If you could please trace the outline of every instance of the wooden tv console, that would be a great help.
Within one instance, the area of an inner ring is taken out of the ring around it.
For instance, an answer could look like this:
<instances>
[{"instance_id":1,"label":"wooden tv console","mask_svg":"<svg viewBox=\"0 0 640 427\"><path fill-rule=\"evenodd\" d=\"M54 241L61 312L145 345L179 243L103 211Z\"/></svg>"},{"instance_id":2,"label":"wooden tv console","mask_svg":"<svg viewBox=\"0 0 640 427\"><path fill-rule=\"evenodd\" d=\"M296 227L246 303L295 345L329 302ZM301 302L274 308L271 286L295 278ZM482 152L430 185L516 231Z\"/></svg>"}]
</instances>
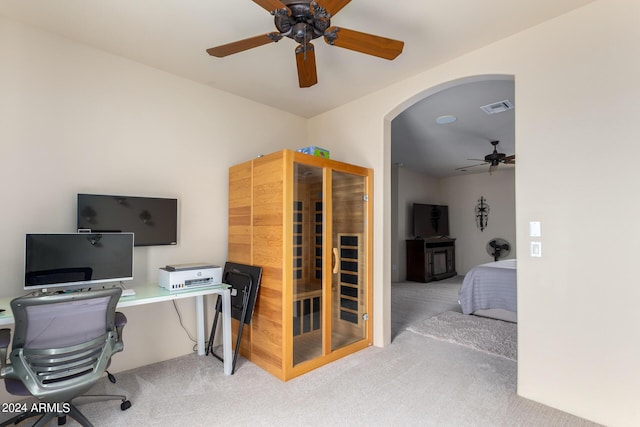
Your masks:
<instances>
[{"instance_id":1,"label":"wooden tv console","mask_svg":"<svg viewBox=\"0 0 640 427\"><path fill-rule=\"evenodd\" d=\"M449 278L456 275L455 266L455 239L444 237L439 238L406 240L407 277L407 281L427 282Z\"/></svg>"}]
</instances>

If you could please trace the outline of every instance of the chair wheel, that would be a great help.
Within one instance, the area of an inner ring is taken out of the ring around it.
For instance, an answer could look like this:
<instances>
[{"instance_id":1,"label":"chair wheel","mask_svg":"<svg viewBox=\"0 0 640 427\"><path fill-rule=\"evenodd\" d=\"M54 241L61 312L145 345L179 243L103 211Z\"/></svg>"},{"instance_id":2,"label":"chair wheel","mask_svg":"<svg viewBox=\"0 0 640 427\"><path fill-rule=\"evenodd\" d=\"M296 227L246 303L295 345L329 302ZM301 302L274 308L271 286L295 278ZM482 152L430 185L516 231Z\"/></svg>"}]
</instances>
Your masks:
<instances>
[{"instance_id":1,"label":"chair wheel","mask_svg":"<svg viewBox=\"0 0 640 427\"><path fill-rule=\"evenodd\" d=\"M107 373L108 378L110 382L114 384L116 383L116 379L114 375L110 373Z\"/></svg>"},{"instance_id":2,"label":"chair wheel","mask_svg":"<svg viewBox=\"0 0 640 427\"><path fill-rule=\"evenodd\" d=\"M121 410L124 410L122 411L129 409L131 406L131 402L128 400L126 400L121 403Z\"/></svg>"},{"instance_id":3,"label":"chair wheel","mask_svg":"<svg viewBox=\"0 0 640 427\"><path fill-rule=\"evenodd\" d=\"M66 416L59 416L57 420L57 425L60 426L65 425L66 423Z\"/></svg>"}]
</instances>

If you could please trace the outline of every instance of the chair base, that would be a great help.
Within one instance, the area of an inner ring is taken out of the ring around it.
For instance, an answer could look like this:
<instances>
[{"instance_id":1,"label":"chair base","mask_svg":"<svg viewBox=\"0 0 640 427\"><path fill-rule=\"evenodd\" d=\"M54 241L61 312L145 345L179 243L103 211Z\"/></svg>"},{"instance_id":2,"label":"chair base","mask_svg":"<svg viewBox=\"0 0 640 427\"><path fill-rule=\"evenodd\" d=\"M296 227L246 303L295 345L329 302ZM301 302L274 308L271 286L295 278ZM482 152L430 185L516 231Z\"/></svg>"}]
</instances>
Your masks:
<instances>
[{"instance_id":1,"label":"chair base","mask_svg":"<svg viewBox=\"0 0 640 427\"><path fill-rule=\"evenodd\" d=\"M85 427L92 427L91 422L78 410L77 406L95 402L113 400L121 400L121 410L125 410L131 408L131 402L123 395L83 395L74 399L68 403L68 412L48 412L44 413L39 411L30 411L24 412L4 422L0 423L0 427L4 427L17 424L29 418L40 416L40 417L33 426L36 427L45 426L48 422L54 418L58 418L58 425L64 425L66 421L67 416L75 420L81 425Z\"/></svg>"}]
</instances>

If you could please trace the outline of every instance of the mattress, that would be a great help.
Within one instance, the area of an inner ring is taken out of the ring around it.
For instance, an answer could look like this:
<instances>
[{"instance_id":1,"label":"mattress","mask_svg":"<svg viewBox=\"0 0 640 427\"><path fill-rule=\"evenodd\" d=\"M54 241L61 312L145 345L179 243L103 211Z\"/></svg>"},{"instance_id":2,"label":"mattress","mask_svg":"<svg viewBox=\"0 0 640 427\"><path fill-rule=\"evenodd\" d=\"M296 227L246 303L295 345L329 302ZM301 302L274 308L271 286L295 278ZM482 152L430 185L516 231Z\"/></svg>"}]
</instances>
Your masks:
<instances>
[{"instance_id":1,"label":"mattress","mask_svg":"<svg viewBox=\"0 0 640 427\"><path fill-rule=\"evenodd\" d=\"M464 314L477 314L492 317L505 317L491 315L491 313L499 313L505 311L514 313L514 315L502 320L514 321L517 310L517 292L516 259L508 259L475 266L465 276L459 294L459 303Z\"/></svg>"}]
</instances>

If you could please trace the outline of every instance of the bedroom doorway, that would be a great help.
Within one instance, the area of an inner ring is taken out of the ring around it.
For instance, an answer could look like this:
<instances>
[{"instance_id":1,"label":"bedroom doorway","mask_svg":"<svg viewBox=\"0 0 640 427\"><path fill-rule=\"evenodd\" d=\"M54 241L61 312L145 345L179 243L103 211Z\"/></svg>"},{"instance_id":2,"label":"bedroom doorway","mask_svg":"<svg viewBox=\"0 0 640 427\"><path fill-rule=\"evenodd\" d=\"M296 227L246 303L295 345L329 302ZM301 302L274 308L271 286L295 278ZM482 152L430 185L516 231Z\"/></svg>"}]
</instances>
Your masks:
<instances>
[{"instance_id":1,"label":"bedroom doorway","mask_svg":"<svg viewBox=\"0 0 640 427\"><path fill-rule=\"evenodd\" d=\"M514 77L509 75L488 75L470 77L453 81L428 89L408 100L391 121L390 153L391 187L391 319L392 339L414 319L437 314L433 310L460 311L457 295L463 276L474 266L493 261L486 247L488 242L496 238L507 240L512 248L508 258L516 258L515 191L515 165L501 165L491 168L482 160L494 149L490 141L499 140L497 148L508 156L515 155L515 112ZM456 277L441 281L424 283L406 281L406 240L414 239L412 211L413 203L431 203L449 206L450 237L456 238ZM487 226L482 231L475 222L474 209L480 197L484 197L490 208ZM482 107L493 106L498 107L501 102L511 107L500 113L487 114Z\"/></svg>"}]
</instances>

